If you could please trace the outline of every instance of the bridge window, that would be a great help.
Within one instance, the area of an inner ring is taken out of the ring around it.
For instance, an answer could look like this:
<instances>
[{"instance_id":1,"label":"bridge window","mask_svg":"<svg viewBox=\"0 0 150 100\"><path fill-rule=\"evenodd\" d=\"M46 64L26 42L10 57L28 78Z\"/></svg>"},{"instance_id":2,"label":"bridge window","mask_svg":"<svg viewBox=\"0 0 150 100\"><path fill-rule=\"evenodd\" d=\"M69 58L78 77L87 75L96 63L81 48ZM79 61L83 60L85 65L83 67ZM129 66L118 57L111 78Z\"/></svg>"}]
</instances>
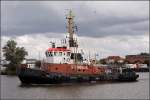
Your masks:
<instances>
[{"instance_id":1,"label":"bridge window","mask_svg":"<svg viewBox=\"0 0 150 100\"><path fill-rule=\"evenodd\" d=\"M49 55L47 56L50 56L50 52L46 53Z\"/></svg>"},{"instance_id":2,"label":"bridge window","mask_svg":"<svg viewBox=\"0 0 150 100\"><path fill-rule=\"evenodd\" d=\"M70 52L67 52L67 56L70 56Z\"/></svg>"},{"instance_id":3,"label":"bridge window","mask_svg":"<svg viewBox=\"0 0 150 100\"><path fill-rule=\"evenodd\" d=\"M57 54L57 52L54 52L54 56L58 55Z\"/></svg>"},{"instance_id":4,"label":"bridge window","mask_svg":"<svg viewBox=\"0 0 150 100\"><path fill-rule=\"evenodd\" d=\"M53 56L53 53L51 52L49 52L49 56Z\"/></svg>"},{"instance_id":5,"label":"bridge window","mask_svg":"<svg viewBox=\"0 0 150 100\"><path fill-rule=\"evenodd\" d=\"M59 52L59 56L62 56L62 52Z\"/></svg>"}]
</instances>

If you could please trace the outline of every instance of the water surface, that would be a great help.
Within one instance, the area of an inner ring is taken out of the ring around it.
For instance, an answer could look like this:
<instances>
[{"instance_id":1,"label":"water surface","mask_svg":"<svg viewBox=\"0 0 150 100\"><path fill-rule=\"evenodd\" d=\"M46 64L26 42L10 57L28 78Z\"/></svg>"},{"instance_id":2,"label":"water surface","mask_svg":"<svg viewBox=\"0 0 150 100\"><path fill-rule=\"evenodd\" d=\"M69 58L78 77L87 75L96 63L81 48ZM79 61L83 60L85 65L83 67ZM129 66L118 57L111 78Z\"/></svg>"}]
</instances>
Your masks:
<instances>
[{"instance_id":1,"label":"water surface","mask_svg":"<svg viewBox=\"0 0 150 100\"><path fill-rule=\"evenodd\" d=\"M75 83L71 84L51 85L29 85L27 86L21 85L20 80L19 81L18 77L14 76L1 75L1 98L4 99L19 99L17 100L26 99L149 99L149 73L137 73L140 75L138 81L134 82L116 82L112 83L108 82L90 83Z\"/></svg>"}]
</instances>

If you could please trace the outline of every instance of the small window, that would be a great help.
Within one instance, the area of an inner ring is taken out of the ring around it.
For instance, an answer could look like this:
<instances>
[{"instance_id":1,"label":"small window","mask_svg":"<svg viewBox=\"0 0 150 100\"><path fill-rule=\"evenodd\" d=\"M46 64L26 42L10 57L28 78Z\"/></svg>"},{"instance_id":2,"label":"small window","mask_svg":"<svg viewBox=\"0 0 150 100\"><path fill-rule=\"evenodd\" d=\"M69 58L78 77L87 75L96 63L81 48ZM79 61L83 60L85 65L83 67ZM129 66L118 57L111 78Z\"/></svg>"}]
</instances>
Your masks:
<instances>
[{"instance_id":1,"label":"small window","mask_svg":"<svg viewBox=\"0 0 150 100\"><path fill-rule=\"evenodd\" d=\"M83 73L85 70L86 69L83 69Z\"/></svg>"},{"instance_id":2,"label":"small window","mask_svg":"<svg viewBox=\"0 0 150 100\"><path fill-rule=\"evenodd\" d=\"M79 68L78 71L81 71Z\"/></svg>"},{"instance_id":3,"label":"small window","mask_svg":"<svg viewBox=\"0 0 150 100\"><path fill-rule=\"evenodd\" d=\"M53 53L51 52L49 52L49 56L53 56Z\"/></svg>"},{"instance_id":4,"label":"small window","mask_svg":"<svg viewBox=\"0 0 150 100\"><path fill-rule=\"evenodd\" d=\"M51 56L50 53L51 52L48 52L48 56Z\"/></svg>"},{"instance_id":5,"label":"small window","mask_svg":"<svg viewBox=\"0 0 150 100\"><path fill-rule=\"evenodd\" d=\"M67 56L70 56L70 52L67 52Z\"/></svg>"},{"instance_id":6,"label":"small window","mask_svg":"<svg viewBox=\"0 0 150 100\"><path fill-rule=\"evenodd\" d=\"M59 56L62 56L62 52L59 52Z\"/></svg>"},{"instance_id":7,"label":"small window","mask_svg":"<svg viewBox=\"0 0 150 100\"><path fill-rule=\"evenodd\" d=\"M64 54L65 56L65 51Z\"/></svg>"},{"instance_id":8,"label":"small window","mask_svg":"<svg viewBox=\"0 0 150 100\"><path fill-rule=\"evenodd\" d=\"M57 54L57 52L54 52L54 56L58 55Z\"/></svg>"},{"instance_id":9,"label":"small window","mask_svg":"<svg viewBox=\"0 0 150 100\"><path fill-rule=\"evenodd\" d=\"M58 70L57 66L55 69Z\"/></svg>"}]
</instances>

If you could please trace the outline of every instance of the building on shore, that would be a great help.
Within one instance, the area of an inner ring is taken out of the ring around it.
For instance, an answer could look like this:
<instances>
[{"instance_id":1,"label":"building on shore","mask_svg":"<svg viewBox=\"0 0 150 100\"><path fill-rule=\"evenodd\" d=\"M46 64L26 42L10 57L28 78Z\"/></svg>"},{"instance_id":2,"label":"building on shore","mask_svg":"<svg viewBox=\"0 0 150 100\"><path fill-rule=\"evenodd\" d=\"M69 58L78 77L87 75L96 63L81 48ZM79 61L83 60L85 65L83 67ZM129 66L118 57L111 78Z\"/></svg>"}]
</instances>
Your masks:
<instances>
[{"instance_id":1,"label":"building on shore","mask_svg":"<svg viewBox=\"0 0 150 100\"><path fill-rule=\"evenodd\" d=\"M133 64L137 63L142 64L147 63L147 65L150 60L150 54L144 53L142 53L138 55L127 55L125 58L128 63Z\"/></svg>"},{"instance_id":2,"label":"building on shore","mask_svg":"<svg viewBox=\"0 0 150 100\"><path fill-rule=\"evenodd\" d=\"M10 63L4 59L0 61L0 74L5 74L6 72L7 66L6 65Z\"/></svg>"},{"instance_id":3,"label":"building on shore","mask_svg":"<svg viewBox=\"0 0 150 100\"><path fill-rule=\"evenodd\" d=\"M115 67L122 66L130 68L148 68L150 65L150 54L146 53L140 53L142 54L134 55L126 55L125 58L123 58L119 56L109 56L106 58L100 60L100 63L103 64L110 65L108 66Z\"/></svg>"},{"instance_id":4,"label":"building on shore","mask_svg":"<svg viewBox=\"0 0 150 100\"><path fill-rule=\"evenodd\" d=\"M144 63L145 60L144 57L137 55L127 55L126 57L126 61L131 64L136 63Z\"/></svg>"},{"instance_id":5,"label":"building on shore","mask_svg":"<svg viewBox=\"0 0 150 100\"><path fill-rule=\"evenodd\" d=\"M123 63L124 62L124 58L123 58L119 56L108 56L106 59L106 63L108 64L112 63L110 64L115 63Z\"/></svg>"}]
</instances>

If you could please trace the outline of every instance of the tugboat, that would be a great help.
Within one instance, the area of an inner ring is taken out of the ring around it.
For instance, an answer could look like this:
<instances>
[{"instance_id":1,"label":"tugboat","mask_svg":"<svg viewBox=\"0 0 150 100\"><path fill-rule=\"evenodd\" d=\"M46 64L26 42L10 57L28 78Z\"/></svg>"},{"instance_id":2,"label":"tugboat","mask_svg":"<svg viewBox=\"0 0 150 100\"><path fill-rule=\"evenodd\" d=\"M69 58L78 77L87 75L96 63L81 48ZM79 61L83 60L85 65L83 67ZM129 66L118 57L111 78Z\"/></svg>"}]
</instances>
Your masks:
<instances>
[{"instance_id":1,"label":"tugboat","mask_svg":"<svg viewBox=\"0 0 150 100\"><path fill-rule=\"evenodd\" d=\"M66 18L68 21L68 26L67 24L68 32L65 38L66 39L61 40L61 44L60 46L56 46L55 42L51 42L51 47L47 49L45 53L46 57L46 58L42 63L40 68L28 68L27 63L26 65L22 65L18 68L17 73L18 76L21 82L27 84L53 84L67 82L74 82L93 81L97 81L110 80L108 81L115 80L131 80L129 79L135 80L137 79L137 75L136 77L132 77L135 76L132 74L130 75L131 77L126 77L126 74L124 74L124 70L122 74L117 74L120 75L115 78L113 77L116 75L111 75L109 76L113 78L107 78L109 75L106 73L107 69L101 66L97 66L94 61L95 60L90 61L86 61L87 63L84 62L83 59L82 53L78 51L78 44L77 39L75 36L75 28L77 31L77 26L75 25L73 20L74 16L72 15L72 11L70 10L68 16L67 14Z\"/></svg>"}]
</instances>

